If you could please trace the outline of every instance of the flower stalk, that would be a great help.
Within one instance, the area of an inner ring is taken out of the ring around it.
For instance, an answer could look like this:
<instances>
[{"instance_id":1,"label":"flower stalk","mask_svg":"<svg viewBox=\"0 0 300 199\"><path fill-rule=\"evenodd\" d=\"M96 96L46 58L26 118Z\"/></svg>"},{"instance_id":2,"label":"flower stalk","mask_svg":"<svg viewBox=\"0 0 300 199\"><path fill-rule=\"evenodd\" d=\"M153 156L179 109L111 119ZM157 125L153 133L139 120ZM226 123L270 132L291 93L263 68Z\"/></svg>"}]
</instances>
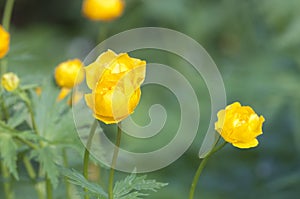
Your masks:
<instances>
[{"instance_id":1,"label":"flower stalk","mask_svg":"<svg viewBox=\"0 0 300 199\"><path fill-rule=\"evenodd\" d=\"M16 0L7 0L5 6L4 11L2 25L3 23L3 28L8 32L9 32L11 16L12 16L12 12L14 4L14 1ZM1 74L2 74L6 73L7 69L7 64L8 66L7 60L1 60L1 72L0 70Z\"/></svg>"},{"instance_id":2,"label":"flower stalk","mask_svg":"<svg viewBox=\"0 0 300 199\"><path fill-rule=\"evenodd\" d=\"M115 146L113 155L112 162L110 170L109 179L109 186L108 191L109 199L113 199L113 192L114 176L114 169L116 165L120 145L122 132L121 127L121 123L117 124L118 128L117 129L117 136Z\"/></svg>"},{"instance_id":3,"label":"flower stalk","mask_svg":"<svg viewBox=\"0 0 300 199\"><path fill-rule=\"evenodd\" d=\"M71 188L71 184L69 182L67 177L65 177L64 181L65 179L66 193L66 199L71 199L72 197ZM63 149L62 154L63 152L63 159L64 165L67 169L69 165L68 162L67 153L66 149Z\"/></svg>"},{"instance_id":4,"label":"flower stalk","mask_svg":"<svg viewBox=\"0 0 300 199\"><path fill-rule=\"evenodd\" d=\"M84 154L83 167L83 175L87 180L88 178L88 168L90 152L89 151L91 147L92 143L92 140L95 134L95 133L97 126L98 121L96 120L95 119L91 127L88 138L87 143ZM85 199L89 199L89 197L87 193L85 195ZM86 191L88 190L84 189L85 192L88 192Z\"/></svg>"},{"instance_id":5,"label":"flower stalk","mask_svg":"<svg viewBox=\"0 0 300 199\"><path fill-rule=\"evenodd\" d=\"M23 158L23 162L26 170L31 180L33 180L35 184L34 187L38 196L39 199L43 199L44 197L42 191L39 187L37 181L36 183L37 177L37 175L28 157L25 155Z\"/></svg>"},{"instance_id":6,"label":"flower stalk","mask_svg":"<svg viewBox=\"0 0 300 199\"><path fill-rule=\"evenodd\" d=\"M4 180L3 187L4 185L4 191L5 199L14 199L14 194L11 189L11 180L10 176L11 177L9 172L6 166L1 162L1 167L2 173Z\"/></svg>"},{"instance_id":7,"label":"flower stalk","mask_svg":"<svg viewBox=\"0 0 300 199\"><path fill-rule=\"evenodd\" d=\"M49 178L48 177L47 175L46 178L46 187L47 199L53 199L53 191L51 183Z\"/></svg>"},{"instance_id":8,"label":"flower stalk","mask_svg":"<svg viewBox=\"0 0 300 199\"><path fill-rule=\"evenodd\" d=\"M193 199L194 197L195 189L198 182L200 176L208 161L209 157L215 153L216 152L223 148L227 143L228 142L225 142L218 146L215 146L207 156L202 160L201 161L197 170L193 179L193 181L191 185L189 196L189 199Z\"/></svg>"}]
</instances>

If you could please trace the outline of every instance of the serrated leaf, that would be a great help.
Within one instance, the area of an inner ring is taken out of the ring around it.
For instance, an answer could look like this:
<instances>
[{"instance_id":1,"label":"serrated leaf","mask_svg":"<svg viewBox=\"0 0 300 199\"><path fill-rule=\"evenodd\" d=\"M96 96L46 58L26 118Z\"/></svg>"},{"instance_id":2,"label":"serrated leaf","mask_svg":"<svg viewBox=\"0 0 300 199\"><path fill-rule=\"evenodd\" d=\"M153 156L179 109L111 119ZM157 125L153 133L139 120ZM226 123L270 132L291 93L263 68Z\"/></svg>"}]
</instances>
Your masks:
<instances>
[{"instance_id":1,"label":"serrated leaf","mask_svg":"<svg viewBox=\"0 0 300 199\"><path fill-rule=\"evenodd\" d=\"M164 183L156 182L156 180L146 180L146 175L138 177L137 178L136 174L132 174L128 176L127 176L124 180L116 182L113 192L114 194L114 198L119 199L138 199L148 195L147 193L140 192L143 191L152 191L156 192L159 189L167 185L167 183Z\"/></svg>"},{"instance_id":2,"label":"serrated leaf","mask_svg":"<svg viewBox=\"0 0 300 199\"><path fill-rule=\"evenodd\" d=\"M6 133L1 133L0 131L0 153L4 163L17 180L19 179L18 175L16 162L17 160L17 149L18 149L17 145L14 141L11 135Z\"/></svg>"},{"instance_id":3,"label":"serrated leaf","mask_svg":"<svg viewBox=\"0 0 300 199\"><path fill-rule=\"evenodd\" d=\"M69 179L71 183L72 183L83 188L88 190L90 193L90 194L95 196L100 199L107 199L108 195L107 194L103 189L103 188L98 185L98 184L90 182L89 181L85 179L83 175L77 171L73 169L72 170L68 169L61 169L61 173Z\"/></svg>"},{"instance_id":4,"label":"serrated leaf","mask_svg":"<svg viewBox=\"0 0 300 199\"><path fill-rule=\"evenodd\" d=\"M9 119L7 123L11 128L14 128L21 124L22 122L26 120L28 116L28 112L25 107L21 107L23 108L20 108L20 110L15 110L14 113Z\"/></svg>"},{"instance_id":5,"label":"serrated leaf","mask_svg":"<svg viewBox=\"0 0 300 199\"><path fill-rule=\"evenodd\" d=\"M34 131L22 131L24 132L20 132L14 135L25 140L36 142L43 141L47 141L47 140L33 132Z\"/></svg>"},{"instance_id":6,"label":"serrated leaf","mask_svg":"<svg viewBox=\"0 0 300 199\"><path fill-rule=\"evenodd\" d=\"M56 187L58 184L58 179L59 173L58 168L54 160L55 154L52 152L54 151L49 148L51 147L45 146L47 147L40 148L31 152L31 158L35 158L41 165L47 176L50 180L53 187Z\"/></svg>"},{"instance_id":7,"label":"serrated leaf","mask_svg":"<svg viewBox=\"0 0 300 199\"><path fill-rule=\"evenodd\" d=\"M122 197L122 199L142 199L140 198L150 195L148 194L144 194L137 191L133 192L132 192Z\"/></svg>"}]
</instances>

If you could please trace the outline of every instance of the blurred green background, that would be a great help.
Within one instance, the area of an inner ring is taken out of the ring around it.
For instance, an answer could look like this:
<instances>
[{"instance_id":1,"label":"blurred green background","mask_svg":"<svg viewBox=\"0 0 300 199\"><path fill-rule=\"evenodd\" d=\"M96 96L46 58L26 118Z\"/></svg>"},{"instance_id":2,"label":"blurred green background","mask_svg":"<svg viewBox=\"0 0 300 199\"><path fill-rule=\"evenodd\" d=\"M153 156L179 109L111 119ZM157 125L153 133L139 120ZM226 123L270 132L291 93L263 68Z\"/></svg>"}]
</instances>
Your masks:
<instances>
[{"instance_id":1,"label":"blurred green background","mask_svg":"<svg viewBox=\"0 0 300 199\"><path fill-rule=\"evenodd\" d=\"M239 101L244 105L251 105L257 113L265 116L264 133L259 139L260 143L259 147L248 150L240 150L229 145L212 157L198 183L196 194L196 198L214 199L267 198L279 199L286 198L298 198L300 194L300 54L300 0L250 0L246 1L234 0L126 0L126 8L122 17L109 23L92 22L84 18L81 13L81 0L50 1L44 0L16 0L12 18L11 37L11 49L8 55L9 70L18 73L24 83L42 83L52 77L55 66L62 61L73 58L83 59L104 38L132 28L153 26L169 28L179 31L198 41L207 51L213 59L221 72L226 88L228 104L234 101ZM187 198L191 181L199 163L198 154L210 117L210 99L205 85L200 76L195 77L192 68L177 57L149 51L150 55L156 55L156 62L167 64L177 69L189 79L197 93L201 110L200 130L190 149L179 159L168 167L149 174L149 178L155 178L159 181L168 182L169 186L148 197L152 199L178 199ZM141 124L149 122L148 113L149 103L163 103L172 119L168 123L165 132L176 132L179 116L178 103L172 94L159 88L143 88L143 98L136 117ZM15 182L18 198L32 199L31 189L26 182ZM75 155L73 166L80 168L81 161ZM0 0L0 16L2 16L5 0ZM56 198L64 198L63 194L58 189ZM151 95L151 89L156 89L157 95ZM117 179L122 177L126 174L119 173ZM170 134L166 134L167 140ZM150 147L154 143L149 142Z\"/></svg>"}]
</instances>

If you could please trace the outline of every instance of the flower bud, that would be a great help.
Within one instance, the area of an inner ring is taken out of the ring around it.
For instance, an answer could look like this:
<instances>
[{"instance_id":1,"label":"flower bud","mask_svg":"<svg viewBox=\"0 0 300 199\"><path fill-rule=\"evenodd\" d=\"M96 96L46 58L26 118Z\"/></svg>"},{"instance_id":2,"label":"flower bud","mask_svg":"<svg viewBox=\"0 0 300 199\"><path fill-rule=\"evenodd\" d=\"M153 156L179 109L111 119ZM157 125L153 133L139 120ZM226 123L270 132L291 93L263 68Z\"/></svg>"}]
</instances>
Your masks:
<instances>
[{"instance_id":1,"label":"flower bud","mask_svg":"<svg viewBox=\"0 0 300 199\"><path fill-rule=\"evenodd\" d=\"M15 90L19 85L20 81L17 75L13 73L9 72L11 73L7 73L3 75L1 80L1 84L5 90L9 91L10 92Z\"/></svg>"}]
</instances>

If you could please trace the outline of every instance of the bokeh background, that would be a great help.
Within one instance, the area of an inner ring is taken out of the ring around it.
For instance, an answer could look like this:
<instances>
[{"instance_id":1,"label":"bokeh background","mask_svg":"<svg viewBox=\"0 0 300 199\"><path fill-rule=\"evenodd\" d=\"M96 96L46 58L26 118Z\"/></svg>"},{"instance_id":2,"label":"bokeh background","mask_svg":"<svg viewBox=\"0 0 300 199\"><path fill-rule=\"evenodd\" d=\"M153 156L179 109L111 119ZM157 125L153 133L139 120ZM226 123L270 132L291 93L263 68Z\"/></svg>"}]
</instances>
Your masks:
<instances>
[{"instance_id":1,"label":"bokeh background","mask_svg":"<svg viewBox=\"0 0 300 199\"><path fill-rule=\"evenodd\" d=\"M298 198L300 194L300 53L300 0L250 0L246 1L234 0L126 0L126 10L120 19L107 23L90 21L82 16L81 11L82 0L25 0L16 0L12 18L11 37L11 49L8 55L9 70L18 74L24 83L47 84L52 77L54 68L61 62L73 58L83 59L98 43L108 37L131 28L155 26L177 30L193 38L205 48L217 65L222 75L226 88L228 104L234 101L239 101L245 105L251 105L257 113L265 116L264 133L259 139L260 143L259 147L248 150L241 150L228 145L211 158L197 186L196 198L214 199L267 198L279 199L286 198ZM153 178L170 184L158 192L150 195L148 199L178 199L187 198L191 181L199 163L198 154L210 117L210 97L201 76L196 76L189 65L176 56L153 50L149 50L141 53L131 54L144 59L172 66L186 76L192 84L197 94L201 111L201 118L199 132L191 147L182 157L168 167L148 174L149 178ZM145 88L141 103L134 118L141 124L146 124L149 120L147 110L152 103L160 103L164 105L170 117L163 131L165 138L160 142L166 142L176 130L180 114L177 101L171 93L161 88ZM20 182L14 182L18 198L33 198L30 185L22 177ZM72 158L72 167L80 168L81 161L76 154ZM126 138L123 145L135 150L137 143L130 144L131 140ZM2 16L5 0L0 0L0 16ZM64 198L63 191L59 189L56 192L57 198ZM151 149L154 143L150 141L142 145ZM118 173L116 178L123 178L126 174ZM157 148L163 143L154 142ZM103 126L108 131L112 131L109 127Z\"/></svg>"}]
</instances>

